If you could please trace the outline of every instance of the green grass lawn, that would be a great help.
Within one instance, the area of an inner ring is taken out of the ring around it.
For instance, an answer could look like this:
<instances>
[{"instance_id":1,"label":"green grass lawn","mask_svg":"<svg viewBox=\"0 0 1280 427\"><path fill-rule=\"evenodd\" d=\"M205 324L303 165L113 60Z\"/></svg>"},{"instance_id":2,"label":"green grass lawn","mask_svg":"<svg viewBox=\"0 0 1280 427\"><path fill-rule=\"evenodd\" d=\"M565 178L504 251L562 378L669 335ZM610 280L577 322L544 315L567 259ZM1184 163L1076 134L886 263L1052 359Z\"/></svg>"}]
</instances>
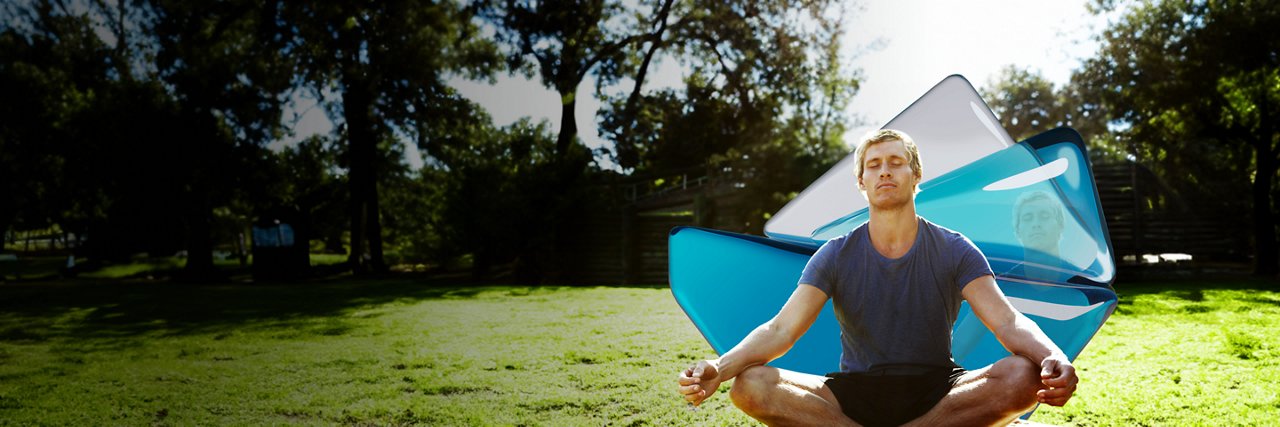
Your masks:
<instances>
[{"instance_id":1,"label":"green grass lawn","mask_svg":"<svg viewBox=\"0 0 1280 427\"><path fill-rule=\"evenodd\" d=\"M499 424L560 425L717 425L750 423L721 393L697 411L690 411L674 392L676 371L711 351L664 288L442 287L401 280L348 280L291 284L198 285L143 281L126 282L80 280L0 284L0 424L249 425L269 424L448 425ZM1068 425L1255 425L1279 420L1280 294L1267 283L1120 285L1122 305L1077 362L1084 381L1076 398L1065 408L1041 408L1032 420Z\"/></svg>"},{"instance_id":2,"label":"green grass lawn","mask_svg":"<svg viewBox=\"0 0 1280 427\"><path fill-rule=\"evenodd\" d=\"M1121 298L1119 308L1075 362L1083 377L1080 391L1066 407L1041 409L1032 419L1038 422L1085 425L1272 425L1280 423L1280 314L1280 285L1268 282L1239 282L1231 283L1198 283L1117 285Z\"/></svg>"}]
</instances>

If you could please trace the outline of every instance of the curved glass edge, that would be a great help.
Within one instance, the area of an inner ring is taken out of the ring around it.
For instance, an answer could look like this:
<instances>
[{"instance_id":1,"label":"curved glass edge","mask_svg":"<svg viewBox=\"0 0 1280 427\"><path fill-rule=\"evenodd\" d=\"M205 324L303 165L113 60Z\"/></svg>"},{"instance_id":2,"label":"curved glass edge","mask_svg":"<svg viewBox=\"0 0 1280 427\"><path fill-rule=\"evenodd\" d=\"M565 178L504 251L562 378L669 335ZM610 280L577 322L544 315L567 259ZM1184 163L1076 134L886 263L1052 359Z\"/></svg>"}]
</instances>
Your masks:
<instances>
[{"instance_id":1,"label":"curved glass edge","mask_svg":"<svg viewBox=\"0 0 1280 427\"><path fill-rule=\"evenodd\" d=\"M1012 140L973 86L961 75L951 75L936 84L891 120L883 127L901 130L912 136L921 149L921 155L926 171L925 182L1014 144ZM858 191L854 174L856 162L852 153L840 161L785 205L765 223L765 235L775 239L810 245L812 232L821 226L867 206L867 202Z\"/></svg>"},{"instance_id":2,"label":"curved glass edge","mask_svg":"<svg viewBox=\"0 0 1280 427\"><path fill-rule=\"evenodd\" d=\"M1075 360L1117 307L1118 298L1110 288L1086 286L1046 286L1042 284L1002 278L997 280L998 285L1017 309L1037 324L1044 333L1062 350L1069 360ZM973 313L966 301L962 306L953 329L952 353L955 361L967 369L977 369L993 363L1010 354Z\"/></svg>"}]
</instances>

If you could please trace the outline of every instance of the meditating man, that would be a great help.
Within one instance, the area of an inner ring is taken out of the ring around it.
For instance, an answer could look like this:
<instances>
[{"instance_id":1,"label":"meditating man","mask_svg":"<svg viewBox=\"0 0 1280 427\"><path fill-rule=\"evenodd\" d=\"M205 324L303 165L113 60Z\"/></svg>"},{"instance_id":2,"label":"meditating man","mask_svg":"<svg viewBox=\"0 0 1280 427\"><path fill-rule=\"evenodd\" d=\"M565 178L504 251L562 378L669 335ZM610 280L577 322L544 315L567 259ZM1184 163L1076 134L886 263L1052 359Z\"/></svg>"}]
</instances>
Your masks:
<instances>
[{"instance_id":1,"label":"meditating man","mask_svg":"<svg viewBox=\"0 0 1280 427\"><path fill-rule=\"evenodd\" d=\"M1013 308L997 286L986 258L967 237L916 216L915 199L923 172L918 150L908 134L884 129L870 134L856 149L858 187L869 202L869 222L824 244L808 262L792 295L775 317L763 324L718 359L700 361L680 373L677 387L686 400L697 406L714 394L721 383L735 378L729 393L733 403L747 414L769 425L1006 425L1038 403L1063 406L1075 391L1078 378L1066 356L1034 323ZM785 354L813 323L828 298L832 298L843 341L840 371L824 377L764 366ZM962 300L968 301L973 311L1012 355L972 372L960 368L951 357L951 332Z\"/></svg>"}]
</instances>

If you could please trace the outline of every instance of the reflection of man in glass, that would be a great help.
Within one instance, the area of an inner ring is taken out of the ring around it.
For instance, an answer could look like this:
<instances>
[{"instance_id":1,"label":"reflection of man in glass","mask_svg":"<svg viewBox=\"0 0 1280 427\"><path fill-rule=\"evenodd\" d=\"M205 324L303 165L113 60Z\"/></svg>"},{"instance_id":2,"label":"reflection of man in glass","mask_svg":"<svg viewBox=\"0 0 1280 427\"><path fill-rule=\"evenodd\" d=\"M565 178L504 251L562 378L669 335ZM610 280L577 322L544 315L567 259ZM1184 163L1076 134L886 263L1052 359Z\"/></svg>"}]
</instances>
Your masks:
<instances>
[{"instance_id":1,"label":"reflection of man in glass","mask_svg":"<svg viewBox=\"0 0 1280 427\"><path fill-rule=\"evenodd\" d=\"M1016 201L1014 209L1014 230L1018 239L1026 249L1026 260L1043 264L1048 260L1059 258L1059 244L1064 226L1064 216L1062 206L1046 192L1037 190L1022 194Z\"/></svg>"}]
</instances>

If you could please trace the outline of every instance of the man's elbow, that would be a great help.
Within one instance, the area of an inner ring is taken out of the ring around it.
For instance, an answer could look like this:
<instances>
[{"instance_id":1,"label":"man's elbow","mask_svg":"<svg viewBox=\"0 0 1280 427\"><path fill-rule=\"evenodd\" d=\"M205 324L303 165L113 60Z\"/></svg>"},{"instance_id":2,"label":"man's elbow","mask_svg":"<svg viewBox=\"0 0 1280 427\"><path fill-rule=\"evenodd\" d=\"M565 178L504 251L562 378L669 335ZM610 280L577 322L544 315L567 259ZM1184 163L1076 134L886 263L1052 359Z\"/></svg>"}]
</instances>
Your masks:
<instances>
[{"instance_id":1,"label":"man's elbow","mask_svg":"<svg viewBox=\"0 0 1280 427\"><path fill-rule=\"evenodd\" d=\"M782 340L786 342L794 342L799 338L796 326L782 320L775 318L762 325L762 329L771 339Z\"/></svg>"},{"instance_id":2,"label":"man's elbow","mask_svg":"<svg viewBox=\"0 0 1280 427\"><path fill-rule=\"evenodd\" d=\"M998 340L1003 343L1008 343L1030 332L1029 328L1039 328L1035 323L1021 313L1014 310L1009 317L991 330Z\"/></svg>"}]
</instances>

